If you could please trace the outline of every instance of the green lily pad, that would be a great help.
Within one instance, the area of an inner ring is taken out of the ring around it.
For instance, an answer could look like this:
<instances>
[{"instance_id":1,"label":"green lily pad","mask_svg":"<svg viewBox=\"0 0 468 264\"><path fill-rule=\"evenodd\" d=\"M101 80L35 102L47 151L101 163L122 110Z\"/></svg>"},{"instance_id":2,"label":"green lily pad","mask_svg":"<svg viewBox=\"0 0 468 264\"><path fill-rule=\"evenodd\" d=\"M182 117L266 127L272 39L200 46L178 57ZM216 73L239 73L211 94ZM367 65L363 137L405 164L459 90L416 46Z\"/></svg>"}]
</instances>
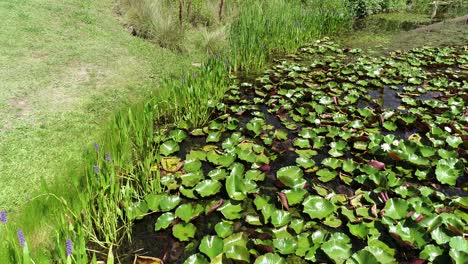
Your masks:
<instances>
[{"instance_id":1,"label":"green lily pad","mask_svg":"<svg viewBox=\"0 0 468 264\"><path fill-rule=\"evenodd\" d=\"M302 202L307 193L307 191L299 188L300 189L291 189L283 191L283 192L286 196L288 203L289 206L293 206Z\"/></svg>"},{"instance_id":2,"label":"green lily pad","mask_svg":"<svg viewBox=\"0 0 468 264\"><path fill-rule=\"evenodd\" d=\"M317 218L317 219L321 219L325 218L334 212L336 208L335 207L331 202L325 199L318 196L314 196L310 195L312 196L307 197L302 204L304 207L304 212L308 214L312 219Z\"/></svg>"},{"instance_id":3,"label":"green lily pad","mask_svg":"<svg viewBox=\"0 0 468 264\"><path fill-rule=\"evenodd\" d=\"M188 159L187 161L186 159L184 166L184 170L187 172L195 172L200 170L202 166L202 164L200 160L198 159Z\"/></svg>"},{"instance_id":4,"label":"green lily pad","mask_svg":"<svg viewBox=\"0 0 468 264\"><path fill-rule=\"evenodd\" d=\"M288 238L278 238L273 240L273 244L274 246L278 251L280 253L284 255L287 255L292 254L296 251L297 247L297 242L295 238L291 237L286 237Z\"/></svg>"},{"instance_id":5,"label":"green lily pad","mask_svg":"<svg viewBox=\"0 0 468 264\"><path fill-rule=\"evenodd\" d=\"M219 181L215 180L206 180L202 181L196 185L195 189L200 196L202 197L206 197L211 196L218 193L221 189L222 188L222 184Z\"/></svg>"},{"instance_id":6,"label":"green lily pad","mask_svg":"<svg viewBox=\"0 0 468 264\"><path fill-rule=\"evenodd\" d=\"M280 168L277 172L277 176L278 180L286 186L290 187L291 188L301 188L306 182L303 178L303 172L299 167L295 166L285 166L287 167Z\"/></svg>"},{"instance_id":7,"label":"green lily pad","mask_svg":"<svg viewBox=\"0 0 468 264\"><path fill-rule=\"evenodd\" d=\"M180 129L174 129L176 130L172 130L169 134L168 137L174 140L175 142L180 143L186 138L187 138L187 133L184 131Z\"/></svg>"},{"instance_id":8,"label":"green lily pad","mask_svg":"<svg viewBox=\"0 0 468 264\"><path fill-rule=\"evenodd\" d=\"M309 158L303 157L299 157L296 159L296 163L300 166L305 169L311 168L316 165L315 161Z\"/></svg>"},{"instance_id":9,"label":"green lily pad","mask_svg":"<svg viewBox=\"0 0 468 264\"><path fill-rule=\"evenodd\" d=\"M165 212L169 211L173 209L180 203L182 199L177 195L170 195L164 194L160 200L159 207L161 210L161 211Z\"/></svg>"},{"instance_id":10,"label":"green lily pad","mask_svg":"<svg viewBox=\"0 0 468 264\"><path fill-rule=\"evenodd\" d=\"M319 180L323 182L328 182L332 180L337 176L337 172L333 170L331 170L324 168L326 169L322 169L316 172L316 174L320 177Z\"/></svg>"},{"instance_id":11,"label":"green lily pad","mask_svg":"<svg viewBox=\"0 0 468 264\"><path fill-rule=\"evenodd\" d=\"M233 233L233 224L229 222L225 221L224 221L217 223L214 228L216 232L217 235L222 238L225 238L229 236Z\"/></svg>"},{"instance_id":12,"label":"green lily pad","mask_svg":"<svg viewBox=\"0 0 468 264\"><path fill-rule=\"evenodd\" d=\"M159 150L162 155L167 156L168 156L180 150L179 144L175 141L173 140L169 140L160 145Z\"/></svg>"},{"instance_id":13,"label":"green lily pad","mask_svg":"<svg viewBox=\"0 0 468 264\"><path fill-rule=\"evenodd\" d=\"M310 148L311 146L309 140L304 138L295 138L293 141L293 145L300 148Z\"/></svg>"},{"instance_id":14,"label":"green lily pad","mask_svg":"<svg viewBox=\"0 0 468 264\"><path fill-rule=\"evenodd\" d=\"M244 177L243 179L244 173L244 166L240 163L236 163L235 165L234 163L232 170L230 174L226 179L225 187L228 194L231 199L239 201L244 200L247 196L247 190L245 184Z\"/></svg>"},{"instance_id":15,"label":"green lily pad","mask_svg":"<svg viewBox=\"0 0 468 264\"><path fill-rule=\"evenodd\" d=\"M203 206L199 204L193 204L195 205L190 204L186 203L188 204L183 204L178 207L175 212L175 216L179 218L185 222L189 222L192 219L200 215L204 210Z\"/></svg>"},{"instance_id":16,"label":"green lily pad","mask_svg":"<svg viewBox=\"0 0 468 264\"><path fill-rule=\"evenodd\" d=\"M426 245L419 255L420 258L428 260L432 262L433 261L439 256L441 256L444 252L445 251L441 248L435 245L431 244L427 245Z\"/></svg>"},{"instance_id":17,"label":"green lily pad","mask_svg":"<svg viewBox=\"0 0 468 264\"><path fill-rule=\"evenodd\" d=\"M364 249L354 253L351 257L351 258L346 261L346 264L377 264L382 263L377 260L377 259L368 249Z\"/></svg>"},{"instance_id":18,"label":"green lily pad","mask_svg":"<svg viewBox=\"0 0 468 264\"><path fill-rule=\"evenodd\" d=\"M446 141L451 147L456 148L462 143L463 143L463 139L462 141L461 137L455 136L448 136L446 139Z\"/></svg>"},{"instance_id":19,"label":"green lily pad","mask_svg":"<svg viewBox=\"0 0 468 264\"><path fill-rule=\"evenodd\" d=\"M435 172L437 180L444 184L448 184L452 186L454 186L458 177L461 176L459 171L455 169L454 168L455 162L451 160L442 159L437 162L437 164Z\"/></svg>"},{"instance_id":20,"label":"green lily pad","mask_svg":"<svg viewBox=\"0 0 468 264\"><path fill-rule=\"evenodd\" d=\"M194 224L190 223L180 223L178 224L173 226L172 232L174 236L175 237L180 241L188 241L193 238L194 238L196 230L196 228Z\"/></svg>"},{"instance_id":21,"label":"green lily pad","mask_svg":"<svg viewBox=\"0 0 468 264\"><path fill-rule=\"evenodd\" d=\"M240 204L234 205L229 201L227 201L220 207L217 210L221 212L225 218L229 220L233 220L241 218L242 207Z\"/></svg>"},{"instance_id":22,"label":"green lily pad","mask_svg":"<svg viewBox=\"0 0 468 264\"><path fill-rule=\"evenodd\" d=\"M328 257L336 263L344 263L351 255L351 248L352 248L349 237L342 233L333 233L329 239L321 245L321 249L326 253Z\"/></svg>"},{"instance_id":23,"label":"green lily pad","mask_svg":"<svg viewBox=\"0 0 468 264\"><path fill-rule=\"evenodd\" d=\"M391 198L386 202L385 209L385 215L394 219L397 220L407 217L409 210L408 211L409 206L407 201L402 199L396 198Z\"/></svg>"},{"instance_id":24,"label":"green lily pad","mask_svg":"<svg viewBox=\"0 0 468 264\"><path fill-rule=\"evenodd\" d=\"M181 178L182 185L186 187L192 187L196 185L201 181L204 179L203 171L202 170L198 170L200 171L191 172L181 175L180 180Z\"/></svg>"},{"instance_id":25,"label":"green lily pad","mask_svg":"<svg viewBox=\"0 0 468 264\"><path fill-rule=\"evenodd\" d=\"M212 260L221 253L223 252L224 245L224 241L220 238L216 236L210 236L208 235L202 238L199 248L200 252L204 253L206 255Z\"/></svg>"},{"instance_id":26,"label":"green lily pad","mask_svg":"<svg viewBox=\"0 0 468 264\"><path fill-rule=\"evenodd\" d=\"M248 237L243 233L236 233L224 239L224 247L223 251L227 258L235 260L249 262L250 258L250 254L248 249L247 246Z\"/></svg>"},{"instance_id":27,"label":"green lily pad","mask_svg":"<svg viewBox=\"0 0 468 264\"><path fill-rule=\"evenodd\" d=\"M213 180L223 180L227 177L227 173L225 169L218 168L220 169L215 169L210 171L208 174L209 177Z\"/></svg>"},{"instance_id":28,"label":"green lily pad","mask_svg":"<svg viewBox=\"0 0 468 264\"><path fill-rule=\"evenodd\" d=\"M174 214L171 212L168 212L164 213L160 216L158 218L155 225L155 231L159 231L159 230L168 228L176 218Z\"/></svg>"},{"instance_id":29,"label":"green lily pad","mask_svg":"<svg viewBox=\"0 0 468 264\"><path fill-rule=\"evenodd\" d=\"M288 211L280 210L275 210L271 216L271 223L276 227L280 227L288 224L291 220L291 215Z\"/></svg>"},{"instance_id":30,"label":"green lily pad","mask_svg":"<svg viewBox=\"0 0 468 264\"><path fill-rule=\"evenodd\" d=\"M268 253L259 257L255 260L254 264L285 264L285 260L280 255L273 253Z\"/></svg>"},{"instance_id":31,"label":"green lily pad","mask_svg":"<svg viewBox=\"0 0 468 264\"><path fill-rule=\"evenodd\" d=\"M184 261L184 264L209 264L210 262L201 254L197 253L197 254L192 255Z\"/></svg>"},{"instance_id":32,"label":"green lily pad","mask_svg":"<svg viewBox=\"0 0 468 264\"><path fill-rule=\"evenodd\" d=\"M209 132L207 137L206 140L207 143L212 142L219 142L221 138L222 134L220 131L213 131Z\"/></svg>"}]
</instances>

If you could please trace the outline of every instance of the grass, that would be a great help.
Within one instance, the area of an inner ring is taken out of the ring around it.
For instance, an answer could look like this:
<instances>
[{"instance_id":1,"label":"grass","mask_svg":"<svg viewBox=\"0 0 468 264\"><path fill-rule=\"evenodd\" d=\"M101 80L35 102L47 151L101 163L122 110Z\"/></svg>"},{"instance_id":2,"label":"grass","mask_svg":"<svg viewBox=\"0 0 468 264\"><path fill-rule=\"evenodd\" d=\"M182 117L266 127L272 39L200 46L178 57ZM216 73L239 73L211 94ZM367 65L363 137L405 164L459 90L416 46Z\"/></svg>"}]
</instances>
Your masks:
<instances>
[{"instance_id":1,"label":"grass","mask_svg":"<svg viewBox=\"0 0 468 264\"><path fill-rule=\"evenodd\" d=\"M99 132L101 125L114 112L120 108L146 96L153 86L148 84L149 79L178 72L193 61L193 57L182 56L154 46L140 39L132 37L123 30L112 13L112 1L73 1L66 3L59 1L49 1L46 5L38 0L29 0L23 1L7 0L0 3L0 14L2 18L2 37L0 41L0 63L8 66L0 68L0 139L0 166L2 173L2 191L0 195L0 203L3 208L11 209L26 202L37 189L37 184L42 176L47 182L71 160L78 161L83 145L91 143Z\"/></svg>"},{"instance_id":2,"label":"grass","mask_svg":"<svg viewBox=\"0 0 468 264\"><path fill-rule=\"evenodd\" d=\"M44 201L41 207L38 202L31 203L31 199L40 193L41 181L55 192L71 195L68 189L71 175L79 173L83 150L97 138L101 138L105 127L113 113L148 97L161 77L180 75L192 62L201 60L201 53L178 54L155 46L141 39L133 37L124 30L113 13L113 1L74 0L70 1L51 0L46 2L38 0L6 0L0 2L0 10L2 33L0 40L0 64L6 66L0 69L0 162L1 177L0 208L9 212L9 221L21 226L29 237L30 247L37 248L50 239L50 233L53 227L48 218L60 207L60 202L55 206L52 198L37 198Z\"/></svg>"},{"instance_id":3,"label":"grass","mask_svg":"<svg viewBox=\"0 0 468 264\"><path fill-rule=\"evenodd\" d=\"M324 35L332 34L349 26L352 16L348 12L346 5L346 1L341 0L325 1L316 1L305 4L301 1L292 1L278 0L266 1L250 0L241 5L239 16L234 20L230 26L229 35L229 44L231 52L230 56L232 60L233 68L245 71L257 71L264 67L266 62L272 59L273 56L293 51L306 42Z\"/></svg>"}]
</instances>

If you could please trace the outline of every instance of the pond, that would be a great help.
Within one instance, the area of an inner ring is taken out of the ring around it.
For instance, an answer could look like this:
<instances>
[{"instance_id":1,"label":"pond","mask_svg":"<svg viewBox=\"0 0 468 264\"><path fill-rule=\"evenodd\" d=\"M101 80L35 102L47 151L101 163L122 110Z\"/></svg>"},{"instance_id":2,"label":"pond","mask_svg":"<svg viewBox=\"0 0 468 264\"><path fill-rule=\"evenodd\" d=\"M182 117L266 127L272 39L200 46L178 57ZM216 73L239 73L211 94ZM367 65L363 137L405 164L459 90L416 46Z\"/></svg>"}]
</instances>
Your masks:
<instances>
[{"instance_id":1,"label":"pond","mask_svg":"<svg viewBox=\"0 0 468 264\"><path fill-rule=\"evenodd\" d=\"M360 263L410 263L460 261L466 260L467 242L463 236L466 232L468 200L467 196L468 124L468 49L462 46L430 48L425 47L404 51L397 50L379 56L366 53L357 47L341 46L327 39L322 39L283 59L254 79L238 81L227 93L224 102L218 105L215 117L207 126L189 131L177 129L159 131L159 143L155 145L162 155L155 168L162 171L161 184L167 192L160 194L150 194L132 206L142 213L132 215L135 220L131 243L127 243L117 250L122 263L133 263L136 254L159 258L151 263L307 263L311 262Z\"/></svg>"}]
</instances>

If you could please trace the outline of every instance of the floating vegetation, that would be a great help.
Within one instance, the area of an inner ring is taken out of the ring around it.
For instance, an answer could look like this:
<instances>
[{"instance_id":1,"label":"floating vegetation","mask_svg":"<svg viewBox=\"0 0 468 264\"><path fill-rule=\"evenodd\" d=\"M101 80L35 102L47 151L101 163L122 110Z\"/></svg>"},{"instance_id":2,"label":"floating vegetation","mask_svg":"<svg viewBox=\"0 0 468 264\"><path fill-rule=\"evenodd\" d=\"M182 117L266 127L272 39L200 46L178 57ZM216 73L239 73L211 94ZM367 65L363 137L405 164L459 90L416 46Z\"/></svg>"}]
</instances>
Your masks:
<instances>
[{"instance_id":1,"label":"floating vegetation","mask_svg":"<svg viewBox=\"0 0 468 264\"><path fill-rule=\"evenodd\" d=\"M150 194L124 209L130 220L144 219L135 222L134 237L148 244L135 248L129 243L118 251L127 253L140 248L167 263L306 263L310 262L359 263L378 263L451 261L466 264L468 244L466 238L468 217L467 213L468 105L468 52L466 48L418 48L405 53L397 51L383 57L373 57L361 54L360 50L343 48L325 39L300 49L298 53L280 61L252 83L245 82L230 88L223 103L217 106L216 118L203 127L190 131L179 129L161 131L156 136L161 156L154 168L161 171L161 185L167 191L160 194Z\"/></svg>"}]
</instances>

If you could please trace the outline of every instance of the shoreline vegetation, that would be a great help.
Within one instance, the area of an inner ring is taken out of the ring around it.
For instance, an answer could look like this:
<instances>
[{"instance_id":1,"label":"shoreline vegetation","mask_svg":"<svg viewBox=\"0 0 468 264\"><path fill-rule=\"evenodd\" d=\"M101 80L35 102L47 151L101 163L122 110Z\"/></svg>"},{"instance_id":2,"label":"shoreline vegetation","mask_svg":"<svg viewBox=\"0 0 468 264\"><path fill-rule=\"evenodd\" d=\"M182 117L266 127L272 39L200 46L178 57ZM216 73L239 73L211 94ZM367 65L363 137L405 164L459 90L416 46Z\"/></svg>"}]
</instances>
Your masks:
<instances>
[{"instance_id":1,"label":"shoreline vegetation","mask_svg":"<svg viewBox=\"0 0 468 264\"><path fill-rule=\"evenodd\" d=\"M163 75L157 89L144 101L120 112L113 117L107 129L102 130L100 137L84 155L82 168L66 173L71 178L58 180L51 185L43 184L44 191L19 214L19 218L27 218L31 211L35 216L55 218L46 228L35 226L30 220L27 234L17 231L18 223L5 222L0 227L0 232L6 232L7 239L0 243L0 260L10 263L47 263L52 259L64 263L95 263L100 259L106 259L109 264L115 259L114 250L131 239L132 221L143 218L146 213L144 199L149 193L158 194L166 189L161 183L161 169L156 166L167 153L173 153L177 145L161 141L168 128L176 127L187 131L207 124L216 108L223 99L225 93L233 84L232 73L258 73L274 58L294 52L302 45L315 39L341 32L351 26L353 18L390 10L396 11L408 8L405 1L375 1L375 6L368 6L365 1L350 1L338 0L321 2L272 0L268 1L253 0L245 1L170 1L120 0L117 10L130 34L139 36L175 53L175 57L182 57L188 52L196 52L196 58L206 57L201 65L184 71L180 77ZM50 235L39 235L32 247L28 245L28 234L37 233L38 229ZM178 132L169 136L175 141L184 137ZM17 238L24 242L18 245ZM154 85L153 81L145 85Z\"/></svg>"}]
</instances>

